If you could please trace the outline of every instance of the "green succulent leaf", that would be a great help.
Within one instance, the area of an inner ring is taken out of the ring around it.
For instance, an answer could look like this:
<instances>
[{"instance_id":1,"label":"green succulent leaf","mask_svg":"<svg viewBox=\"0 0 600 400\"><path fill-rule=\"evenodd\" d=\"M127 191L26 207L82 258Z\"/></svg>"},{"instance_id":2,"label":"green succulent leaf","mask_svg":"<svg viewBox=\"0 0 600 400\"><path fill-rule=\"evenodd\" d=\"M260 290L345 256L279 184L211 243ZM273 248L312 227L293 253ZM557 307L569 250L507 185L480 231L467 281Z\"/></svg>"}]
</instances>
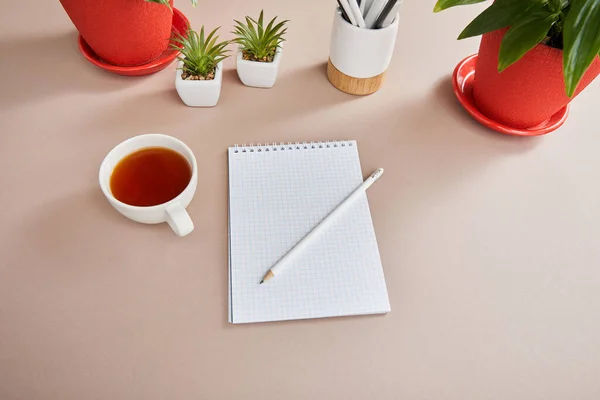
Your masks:
<instances>
[{"instance_id":1,"label":"green succulent leaf","mask_svg":"<svg viewBox=\"0 0 600 400\"><path fill-rule=\"evenodd\" d=\"M580 81L591 64L600 52L600 0L572 0L569 12L566 18L563 29L564 49L564 69L566 90L569 97L573 96Z\"/></svg>"},{"instance_id":2,"label":"green succulent leaf","mask_svg":"<svg viewBox=\"0 0 600 400\"><path fill-rule=\"evenodd\" d=\"M205 36L204 26L202 26L199 33L189 27L185 34L178 34L172 39L171 48L182 53L178 58L183 64L183 70L190 75L201 76L206 77L212 73L220 62L228 57L226 47L231 42L227 41L218 42L219 37L216 32L221 28L215 29Z\"/></svg>"},{"instance_id":3,"label":"green succulent leaf","mask_svg":"<svg viewBox=\"0 0 600 400\"><path fill-rule=\"evenodd\" d=\"M459 36L458 40L470 37L477 36L513 25L520 19L522 15L533 9L540 9L545 5L547 0L496 0L492 5L485 10L468 25Z\"/></svg>"},{"instance_id":4,"label":"green succulent leaf","mask_svg":"<svg viewBox=\"0 0 600 400\"><path fill-rule=\"evenodd\" d=\"M500 48L498 70L501 72L524 56L529 51L545 39L549 31L558 19L559 15L551 12L547 9L540 9L523 15L519 20L514 23L504 36Z\"/></svg>"},{"instance_id":5,"label":"green succulent leaf","mask_svg":"<svg viewBox=\"0 0 600 400\"><path fill-rule=\"evenodd\" d=\"M256 24L258 28L258 37L262 37L264 34L263 24L264 10L261 10L261 12L259 16L258 22L256 22Z\"/></svg>"},{"instance_id":6,"label":"green succulent leaf","mask_svg":"<svg viewBox=\"0 0 600 400\"><path fill-rule=\"evenodd\" d=\"M236 36L233 42L237 43L244 52L252 56L255 61L269 61L275 54L278 48L284 40L284 35L288 32L285 26L289 21L285 20L276 24L277 17L273 18L265 28L264 23L264 13L262 10L257 20L248 16L245 17L245 23L235 20L235 25L232 33Z\"/></svg>"},{"instance_id":7,"label":"green succulent leaf","mask_svg":"<svg viewBox=\"0 0 600 400\"><path fill-rule=\"evenodd\" d=\"M439 12L449 8L457 6L474 4L483 2L488 0L438 0L435 6L434 7L434 12Z\"/></svg>"}]
</instances>

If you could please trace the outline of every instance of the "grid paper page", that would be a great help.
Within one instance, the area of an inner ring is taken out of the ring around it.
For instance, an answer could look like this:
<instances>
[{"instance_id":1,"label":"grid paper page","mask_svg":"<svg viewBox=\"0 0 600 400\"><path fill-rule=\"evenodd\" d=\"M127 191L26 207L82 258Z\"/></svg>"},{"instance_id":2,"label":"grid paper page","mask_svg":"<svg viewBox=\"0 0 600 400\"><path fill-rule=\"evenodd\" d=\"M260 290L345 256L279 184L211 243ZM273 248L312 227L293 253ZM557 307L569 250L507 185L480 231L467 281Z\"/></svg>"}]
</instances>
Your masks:
<instances>
[{"instance_id":1,"label":"grid paper page","mask_svg":"<svg viewBox=\"0 0 600 400\"><path fill-rule=\"evenodd\" d=\"M229 262L230 296L229 321L235 323L244 323L382 313L390 311L386 285L366 194L360 198L322 234L309 243L308 247L292 261L282 273L263 285L258 284L267 271L363 182L356 141L312 144L242 147L229 148L229 176L230 190L229 209L230 237Z\"/></svg>"}]
</instances>

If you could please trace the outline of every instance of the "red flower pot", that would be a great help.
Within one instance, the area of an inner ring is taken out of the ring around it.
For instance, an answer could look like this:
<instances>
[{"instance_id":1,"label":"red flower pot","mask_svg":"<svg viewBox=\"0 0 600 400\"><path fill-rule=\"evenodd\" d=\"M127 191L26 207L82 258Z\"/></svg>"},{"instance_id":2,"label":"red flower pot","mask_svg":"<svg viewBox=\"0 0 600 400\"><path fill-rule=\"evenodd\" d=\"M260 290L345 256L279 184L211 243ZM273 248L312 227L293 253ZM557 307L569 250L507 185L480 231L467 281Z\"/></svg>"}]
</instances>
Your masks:
<instances>
[{"instance_id":1,"label":"red flower pot","mask_svg":"<svg viewBox=\"0 0 600 400\"><path fill-rule=\"evenodd\" d=\"M68 15L85 40L98 56L110 64L122 66L132 66L144 64L158 57L168 46L173 16L172 12L166 5L147 2L143 0L60 0ZM172 6L173 0L170 0Z\"/></svg>"},{"instance_id":2,"label":"red flower pot","mask_svg":"<svg viewBox=\"0 0 600 400\"><path fill-rule=\"evenodd\" d=\"M503 29L483 35L481 42L475 73L473 93L478 109L488 117L496 121L515 128L532 128L544 122L568 104L571 100L566 93L563 71L563 51L540 44L526 54L523 58L500 73L498 71L498 56L501 42L507 29ZM600 74L600 57L597 57L580 82L575 95L579 94L586 87Z\"/></svg>"}]
</instances>

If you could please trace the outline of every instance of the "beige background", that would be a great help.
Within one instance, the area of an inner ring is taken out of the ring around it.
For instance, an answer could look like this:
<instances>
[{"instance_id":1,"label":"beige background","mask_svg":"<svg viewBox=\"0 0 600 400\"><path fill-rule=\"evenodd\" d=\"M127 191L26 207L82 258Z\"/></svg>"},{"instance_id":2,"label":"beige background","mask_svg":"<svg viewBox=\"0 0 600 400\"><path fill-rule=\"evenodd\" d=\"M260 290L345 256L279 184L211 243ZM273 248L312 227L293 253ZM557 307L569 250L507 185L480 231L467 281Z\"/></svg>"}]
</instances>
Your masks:
<instances>
[{"instance_id":1,"label":"beige background","mask_svg":"<svg viewBox=\"0 0 600 400\"><path fill-rule=\"evenodd\" d=\"M134 79L110 75L88 64L77 51L75 30L57 1L1 0L0 25L0 396L1 400L68 399L514 399L600 399L600 139L597 124L600 93L598 81L574 102L569 120L561 130L542 138L522 139L503 136L480 127L460 107L453 96L449 76L457 62L476 51L478 40L454 41L461 29L483 7L475 6L433 15L433 0L406 0L395 55L384 89L369 98L353 98L330 87L324 74L334 1L203 1L195 11L183 0L176 2L196 27L223 25L225 34L231 29L231 20L261 9L292 20L279 78L272 91L243 87L228 59L220 104L214 109L185 108L174 91L174 67L152 76ZM234 326L227 324L227 147L236 143L344 139L358 139L364 173L382 165L388 172L369 194L393 311L384 316ZM166 225L151 227L129 222L110 207L98 189L97 174L102 157L116 144L132 135L158 131L180 137L195 151L199 164L201 186L189 210L198 228L190 237L178 239Z\"/></svg>"}]
</instances>

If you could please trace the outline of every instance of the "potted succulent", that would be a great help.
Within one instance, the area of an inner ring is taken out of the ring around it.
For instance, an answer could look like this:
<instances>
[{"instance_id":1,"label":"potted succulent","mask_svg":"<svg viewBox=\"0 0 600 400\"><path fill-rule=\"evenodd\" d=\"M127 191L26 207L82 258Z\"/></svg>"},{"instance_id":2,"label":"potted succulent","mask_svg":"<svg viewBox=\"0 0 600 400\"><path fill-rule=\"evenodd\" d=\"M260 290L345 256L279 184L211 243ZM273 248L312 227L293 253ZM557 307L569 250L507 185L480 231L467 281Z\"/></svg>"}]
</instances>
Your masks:
<instances>
[{"instance_id":1,"label":"potted succulent","mask_svg":"<svg viewBox=\"0 0 600 400\"><path fill-rule=\"evenodd\" d=\"M245 18L246 23L234 20L236 24L233 33L237 36L231 41L239 45L237 57L237 70L240 80L247 86L263 88L270 88L275 84L282 55L282 43L287 30L285 26L289 21L285 20L276 24L277 17L273 18L265 27L263 23L264 14L262 10L257 20L247 16Z\"/></svg>"},{"instance_id":2,"label":"potted succulent","mask_svg":"<svg viewBox=\"0 0 600 400\"><path fill-rule=\"evenodd\" d=\"M185 34L176 35L172 40L171 46L181 52L176 73L176 90L183 101L187 106L202 107L211 107L217 104L220 96L222 81L222 61L228 57L226 47L230 41L218 42L217 27L205 37L203 25L199 33L189 28Z\"/></svg>"},{"instance_id":3,"label":"potted succulent","mask_svg":"<svg viewBox=\"0 0 600 400\"><path fill-rule=\"evenodd\" d=\"M600 74L600 0L496 0L467 26L460 35L459 39L483 35L476 64L473 93L477 108L489 118L515 128L529 128L538 126L562 109ZM438 12L454 6L479 3L487 0L438 0L433 11Z\"/></svg>"},{"instance_id":4,"label":"potted succulent","mask_svg":"<svg viewBox=\"0 0 600 400\"><path fill-rule=\"evenodd\" d=\"M172 10L173 0L59 0L73 23L88 44L101 59L111 64L121 66L133 66L145 64L160 56L168 47L171 30L173 14ZM191 0L194 7L198 0Z\"/></svg>"}]
</instances>

